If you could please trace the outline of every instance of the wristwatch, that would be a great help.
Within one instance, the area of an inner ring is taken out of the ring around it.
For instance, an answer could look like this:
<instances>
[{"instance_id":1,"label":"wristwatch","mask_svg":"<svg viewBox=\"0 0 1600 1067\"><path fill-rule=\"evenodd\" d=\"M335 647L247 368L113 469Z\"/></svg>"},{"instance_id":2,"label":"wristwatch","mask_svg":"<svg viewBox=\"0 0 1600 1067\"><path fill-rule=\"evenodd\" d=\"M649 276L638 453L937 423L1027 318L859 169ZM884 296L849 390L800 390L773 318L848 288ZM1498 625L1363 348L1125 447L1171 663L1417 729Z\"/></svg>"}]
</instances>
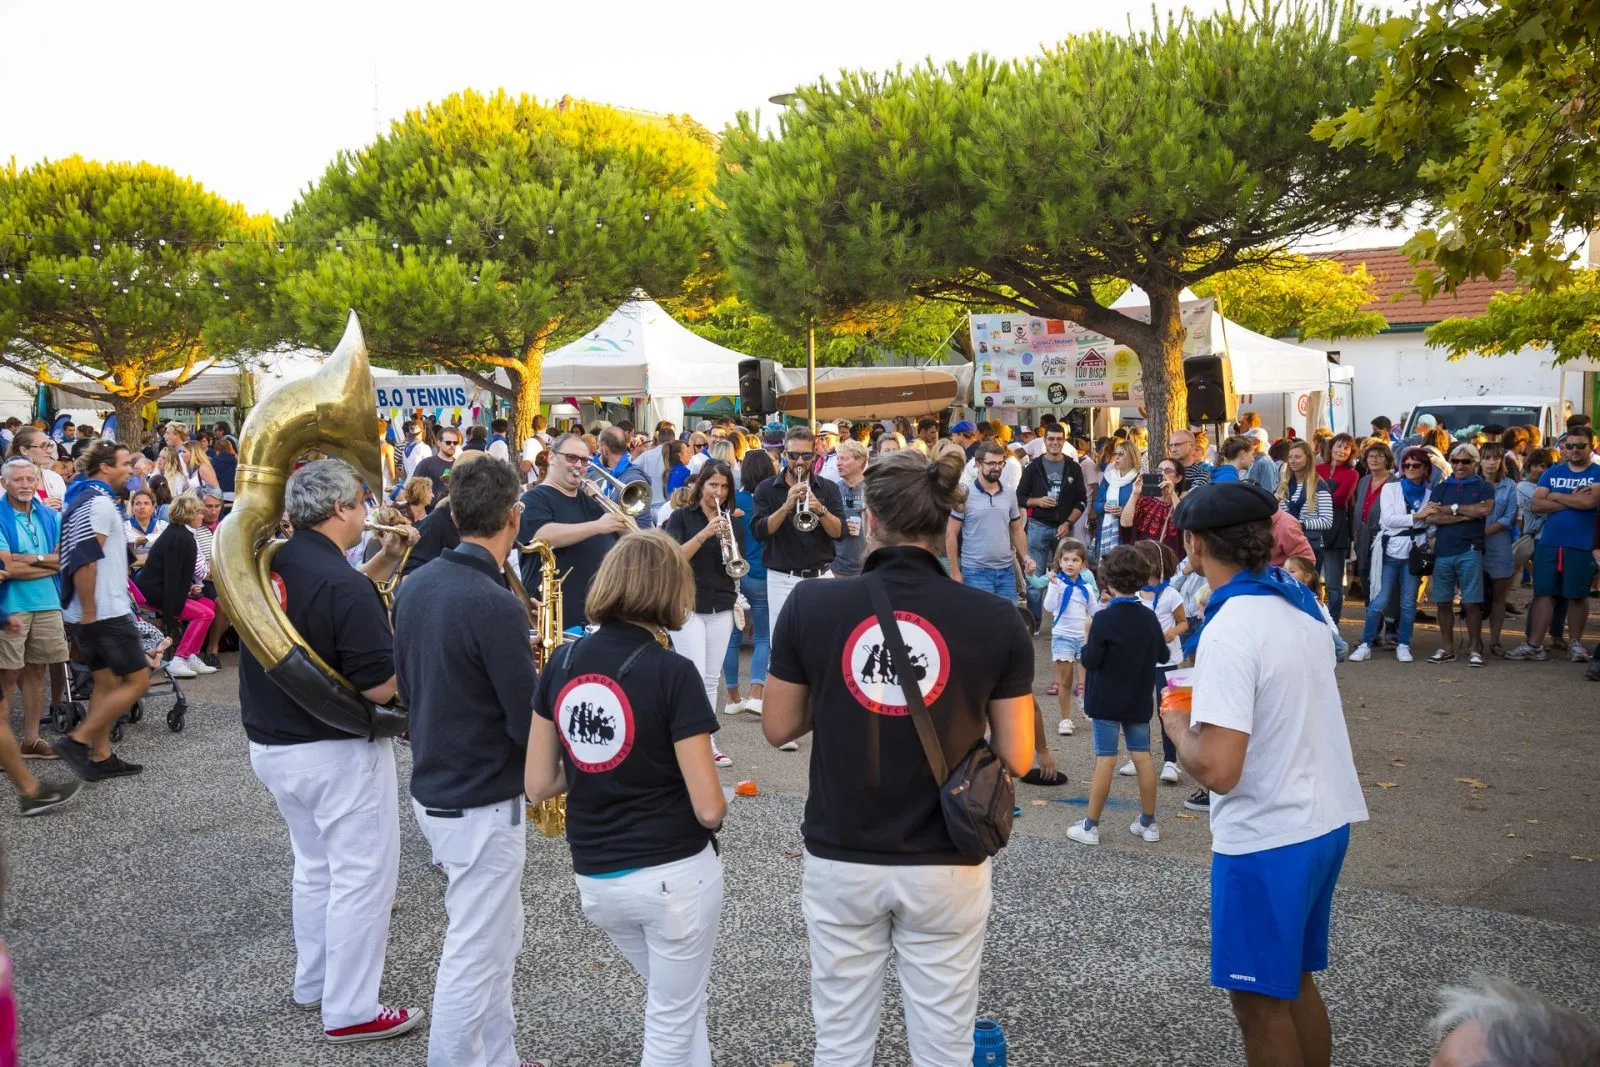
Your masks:
<instances>
[{"instance_id":1,"label":"wristwatch","mask_svg":"<svg viewBox=\"0 0 1600 1067\"><path fill-rule=\"evenodd\" d=\"M42 564L43 559L43 555L38 555L36 554L33 561L35 565Z\"/></svg>"},{"instance_id":2,"label":"wristwatch","mask_svg":"<svg viewBox=\"0 0 1600 1067\"><path fill-rule=\"evenodd\" d=\"M1451 512L1452 516L1459 516L1459 503L1451 503Z\"/></svg>"}]
</instances>

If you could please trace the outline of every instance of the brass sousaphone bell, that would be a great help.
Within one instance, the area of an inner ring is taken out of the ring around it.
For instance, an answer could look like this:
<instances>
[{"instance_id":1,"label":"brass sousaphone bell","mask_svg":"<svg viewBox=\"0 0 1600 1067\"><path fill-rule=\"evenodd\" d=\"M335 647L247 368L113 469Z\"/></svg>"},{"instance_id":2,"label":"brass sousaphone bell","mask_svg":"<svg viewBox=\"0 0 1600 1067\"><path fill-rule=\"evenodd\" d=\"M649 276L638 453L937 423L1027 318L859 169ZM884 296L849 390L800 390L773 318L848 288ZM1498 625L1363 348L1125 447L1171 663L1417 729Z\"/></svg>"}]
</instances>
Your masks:
<instances>
[{"instance_id":1,"label":"brass sousaphone bell","mask_svg":"<svg viewBox=\"0 0 1600 1067\"><path fill-rule=\"evenodd\" d=\"M406 710L376 707L314 652L288 620L274 587L272 561L283 540L273 539L283 512L286 483L295 462L312 449L348 461L371 487L381 487L379 429L374 400L375 388L364 339L354 311L338 345L316 374L278 387L251 411L240 432L235 504L215 534L213 575L229 616L243 643L276 685L309 715L342 732L361 737L398 736L408 728Z\"/></svg>"}]
</instances>

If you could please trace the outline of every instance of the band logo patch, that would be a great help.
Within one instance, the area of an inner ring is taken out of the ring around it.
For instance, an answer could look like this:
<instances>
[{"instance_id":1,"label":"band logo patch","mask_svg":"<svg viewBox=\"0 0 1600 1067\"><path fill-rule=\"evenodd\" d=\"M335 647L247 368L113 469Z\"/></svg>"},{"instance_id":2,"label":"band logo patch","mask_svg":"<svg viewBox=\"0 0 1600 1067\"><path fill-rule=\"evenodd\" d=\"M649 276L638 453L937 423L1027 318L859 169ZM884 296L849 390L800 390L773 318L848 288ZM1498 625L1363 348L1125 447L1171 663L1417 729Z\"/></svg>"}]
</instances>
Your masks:
<instances>
[{"instance_id":1,"label":"band logo patch","mask_svg":"<svg viewBox=\"0 0 1600 1067\"><path fill-rule=\"evenodd\" d=\"M847 686L852 694L864 707L878 714L897 716L910 715L904 688L877 617L873 615L862 622L846 642L841 666ZM933 704L948 683L950 664L948 648L941 634L928 620L910 612L896 611L895 616L925 705Z\"/></svg>"},{"instance_id":2,"label":"band logo patch","mask_svg":"<svg viewBox=\"0 0 1600 1067\"><path fill-rule=\"evenodd\" d=\"M605 675L587 674L571 679L557 698L557 725L561 741L577 768L589 774L611 770L625 759L631 749L634 737L634 721L630 703L619 684Z\"/></svg>"}]
</instances>

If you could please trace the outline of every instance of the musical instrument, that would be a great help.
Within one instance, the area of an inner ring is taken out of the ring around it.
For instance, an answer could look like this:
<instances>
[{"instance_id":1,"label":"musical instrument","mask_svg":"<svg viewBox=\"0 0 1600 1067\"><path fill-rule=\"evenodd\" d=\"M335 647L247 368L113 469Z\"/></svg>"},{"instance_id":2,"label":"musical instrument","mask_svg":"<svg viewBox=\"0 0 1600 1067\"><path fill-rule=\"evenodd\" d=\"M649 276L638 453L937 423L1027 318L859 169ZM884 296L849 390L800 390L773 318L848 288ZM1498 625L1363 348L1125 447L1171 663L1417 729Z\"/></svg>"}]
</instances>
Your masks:
<instances>
[{"instance_id":1,"label":"musical instrument","mask_svg":"<svg viewBox=\"0 0 1600 1067\"><path fill-rule=\"evenodd\" d=\"M797 529L803 532L810 532L816 529L820 521L819 517L812 508L813 498L811 490L811 478L808 472L802 479L806 492L799 507L796 511L793 520Z\"/></svg>"},{"instance_id":2,"label":"musical instrument","mask_svg":"<svg viewBox=\"0 0 1600 1067\"><path fill-rule=\"evenodd\" d=\"M545 541L535 540L529 543L517 545L518 551L535 554L540 559L540 606L534 607L520 578L509 565L505 568L513 589L527 608L535 641L533 653L536 669L543 673L564 638L562 626L563 610L562 575L558 575L554 552ZM565 833L566 813L566 795L562 794L527 807L527 818L546 837L560 837Z\"/></svg>"},{"instance_id":3,"label":"musical instrument","mask_svg":"<svg viewBox=\"0 0 1600 1067\"><path fill-rule=\"evenodd\" d=\"M592 456L589 462L589 470L611 486L618 493L618 500L613 500L607 495L604 487L592 484L591 480L586 478L585 483L591 486L591 491L604 503L616 505L622 513L631 518L641 515L649 505L651 494L649 484L642 482L624 482L616 477Z\"/></svg>"},{"instance_id":4,"label":"musical instrument","mask_svg":"<svg viewBox=\"0 0 1600 1067\"><path fill-rule=\"evenodd\" d=\"M716 507L722 558L725 571L732 578L736 580L745 576L749 570L749 564L742 557L731 522L718 499Z\"/></svg>"},{"instance_id":5,"label":"musical instrument","mask_svg":"<svg viewBox=\"0 0 1600 1067\"><path fill-rule=\"evenodd\" d=\"M388 577L374 582L386 609L392 628L394 615L394 596L415 542L409 539L399 561ZM381 534L400 534L415 527L389 525L370 520L364 524L363 529Z\"/></svg>"},{"instance_id":6,"label":"musical instrument","mask_svg":"<svg viewBox=\"0 0 1600 1067\"><path fill-rule=\"evenodd\" d=\"M376 707L314 652L290 622L276 592L271 562L284 541L273 537L283 513L285 486L294 463L309 452L320 451L348 461L371 486L381 485L378 422L372 402L374 384L359 321L352 310L343 337L322 367L314 375L282 385L253 408L240 432L235 504L215 534L212 574L239 638L262 666L268 678L308 714L343 733L369 738L401 735L409 726L406 709Z\"/></svg>"}]
</instances>

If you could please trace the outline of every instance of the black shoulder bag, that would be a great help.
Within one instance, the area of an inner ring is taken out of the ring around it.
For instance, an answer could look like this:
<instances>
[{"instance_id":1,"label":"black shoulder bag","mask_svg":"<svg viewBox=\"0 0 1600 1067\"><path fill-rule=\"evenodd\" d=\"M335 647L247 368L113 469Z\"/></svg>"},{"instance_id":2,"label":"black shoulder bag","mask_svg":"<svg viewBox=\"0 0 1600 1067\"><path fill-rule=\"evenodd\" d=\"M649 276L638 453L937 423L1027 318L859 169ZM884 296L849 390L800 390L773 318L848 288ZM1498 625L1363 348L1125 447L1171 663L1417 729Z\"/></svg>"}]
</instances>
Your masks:
<instances>
[{"instance_id":1,"label":"black shoulder bag","mask_svg":"<svg viewBox=\"0 0 1600 1067\"><path fill-rule=\"evenodd\" d=\"M907 650L880 578L872 574L865 582L899 679L905 680L902 689L933 777L940 782L941 807L947 829L959 853L974 860L991 857L1006 845L1013 827L1015 792L1013 777L985 740L980 740L953 770L948 766L937 731L925 705Z\"/></svg>"}]
</instances>

